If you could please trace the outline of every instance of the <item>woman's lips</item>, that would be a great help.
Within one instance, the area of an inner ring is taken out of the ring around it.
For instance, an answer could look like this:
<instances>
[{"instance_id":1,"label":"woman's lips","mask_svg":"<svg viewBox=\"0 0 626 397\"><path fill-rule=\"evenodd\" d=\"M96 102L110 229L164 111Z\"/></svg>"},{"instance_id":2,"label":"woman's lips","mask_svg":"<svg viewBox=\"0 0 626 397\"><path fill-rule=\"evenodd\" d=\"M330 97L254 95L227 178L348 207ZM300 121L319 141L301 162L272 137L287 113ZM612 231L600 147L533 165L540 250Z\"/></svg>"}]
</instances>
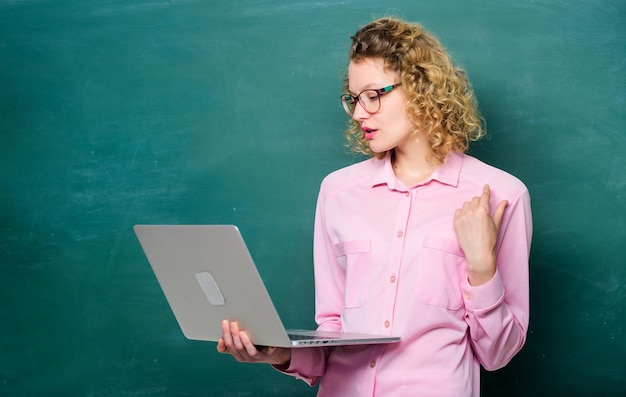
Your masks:
<instances>
[{"instance_id":1,"label":"woman's lips","mask_svg":"<svg viewBox=\"0 0 626 397\"><path fill-rule=\"evenodd\" d=\"M372 129L364 127L363 126L362 130L364 133L364 138L368 140L369 140L373 139L377 132L377 130Z\"/></svg>"}]
</instances>

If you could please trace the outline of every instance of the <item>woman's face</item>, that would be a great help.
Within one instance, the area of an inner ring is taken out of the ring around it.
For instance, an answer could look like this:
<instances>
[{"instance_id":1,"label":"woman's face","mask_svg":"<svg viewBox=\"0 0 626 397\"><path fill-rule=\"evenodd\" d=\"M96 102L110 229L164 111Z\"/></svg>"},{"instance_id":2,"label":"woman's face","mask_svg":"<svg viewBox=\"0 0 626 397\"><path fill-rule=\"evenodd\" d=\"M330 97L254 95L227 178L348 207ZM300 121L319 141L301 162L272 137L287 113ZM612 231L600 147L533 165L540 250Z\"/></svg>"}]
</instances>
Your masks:
<instances>
[{"instance_id":1,"label":"woman's face","mask_svg":"<svg viewBox=\"0 0 626 397\"><path fill-rule=\"evenodd\" d=\"M368 140L371 150L376 153L382 153L406 145L412 141L411 136L414 128L408 117L406 109L407 99L401 85L391 91L380 95L380 108L377 113L371 114L365 111L358 102L354 110L353 119L360 123L364 136ZM367 58L357 62L351 61L348 68L349 91L351 95L357 95L367 89L378 89L392 85L399 82L397 74L384 68L384 61L380 58Z\"/></svg>"}]
</instances>

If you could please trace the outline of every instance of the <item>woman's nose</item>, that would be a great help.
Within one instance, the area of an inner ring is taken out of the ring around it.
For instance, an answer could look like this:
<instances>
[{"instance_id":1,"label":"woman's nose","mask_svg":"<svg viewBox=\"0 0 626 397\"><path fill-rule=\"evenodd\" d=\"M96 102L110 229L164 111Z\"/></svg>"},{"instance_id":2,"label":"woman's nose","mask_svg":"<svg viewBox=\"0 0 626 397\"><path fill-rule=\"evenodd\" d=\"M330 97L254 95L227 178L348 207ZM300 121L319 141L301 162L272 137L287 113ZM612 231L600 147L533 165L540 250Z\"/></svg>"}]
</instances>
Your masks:
<instances>
[{"instance_id":1,"label":"woman's nose","mask_svg":"<svg viewBox=\"0 0 626 397\"><path fill-rule=\"evenodd\" d=\"M352 118L357 121L363 120L369 116L369 114L364 108L361 104L360 101L357 101L353 112Z\"/></svg>"}]
</instances>

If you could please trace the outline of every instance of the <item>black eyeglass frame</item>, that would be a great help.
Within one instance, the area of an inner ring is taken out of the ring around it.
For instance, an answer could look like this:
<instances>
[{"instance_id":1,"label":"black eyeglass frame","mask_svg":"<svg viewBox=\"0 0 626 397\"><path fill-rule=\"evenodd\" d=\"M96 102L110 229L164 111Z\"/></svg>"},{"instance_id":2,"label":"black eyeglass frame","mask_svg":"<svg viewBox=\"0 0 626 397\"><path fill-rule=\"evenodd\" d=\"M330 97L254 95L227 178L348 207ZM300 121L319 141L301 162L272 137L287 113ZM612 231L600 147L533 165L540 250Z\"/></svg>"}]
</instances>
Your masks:
<instances>
[{"instance_id":1,"label":"black eyeglass frame","mask_svg":"<svg viewBox=\"0 0 626 397\"><path fill-rule=\"evenodd\" d=\"M385 94L391 92L395 88L401 85L401 82L378 89L368 89L361 91L358 95L354 96L350 94L345 93L340 96L340 98L343 107L348 116L352 117L353 116L357 101L361 104L362 108L369 114L374 114L380 111L380 97ZM362 94L369 91L373 91L376 93L376 97L378 101L378 105L376 111L369 111L364 103L361 99Z\"/></svg>"}]
</instances>

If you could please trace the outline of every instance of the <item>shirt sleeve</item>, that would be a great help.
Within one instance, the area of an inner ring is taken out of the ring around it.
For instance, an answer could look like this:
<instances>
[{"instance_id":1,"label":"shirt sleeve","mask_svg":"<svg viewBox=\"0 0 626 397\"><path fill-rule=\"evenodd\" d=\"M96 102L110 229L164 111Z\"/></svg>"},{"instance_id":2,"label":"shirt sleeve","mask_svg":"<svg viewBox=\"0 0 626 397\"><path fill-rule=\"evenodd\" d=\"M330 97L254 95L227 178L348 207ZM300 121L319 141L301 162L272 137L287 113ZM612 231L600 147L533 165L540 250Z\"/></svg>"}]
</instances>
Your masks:
<instances>
[{"instance_id":1,"label":"shirt sleeve","mask_svg":"<svg viewBox=\"0 0 626 397\"><path fill-rule=\"evenodd\" d=\"M341 316L344 305L344 299L346 280L345 269L339 265L334 250L334 245L327 222L325 189L323 184L318 199L315 220L313 253L314 257L315 287L316 294L315 299L315 320L320 330L335 332L342 332Z\"/></svg>"},{"instance_id":2,"label":"shirt sleeve","mask_svg":"<svg viewBox=\"0 0 626 397\"><path fill-rule=\"evenodd\" d=\"M336 263L332 242L327 231L324 211L325 201L324 189L322 185L318 199L315 218L314 239L314 254L315 284L316 296L315 300L316 310L316 320L319 330L339 332L342 330L341 323L341 311L343 307L343 291L345 283L345 275ZM275 369L304 381L311 386L315 385L326 372L326 364L327 358L333 347L317 347L315 348L302 348L292 349L292 354L289 366L274 366ZM319 291L325 291L321 295Z\"/></svg>"},{"instance_id":3,"label":"shirt sleeve","mask_svg":"<svg viewBox=\"0 0 626 397\"><path fill-rule=\"evenodd\" d=\"M303 381L311 386L315 386L319 381L325 372L325 366L326 358L331 348L325 347L316 347L314 348L297 348L291 350L291 360L289 365L281 366L272 366L277 370L283 373L294 377Z\"/></svg>"},{"instance_id":4,"label":"shirt sleeve","mask_svg":"<svg viewBox=\"0 0 626 397\"><path fill-rule=\"evenodd\" d=\"M489 282L479 286L471 286L468 281L462 286L463 290L466 310L466 320L469 326L472 346L475 354L482 366L487 370L494 370L504 367L521 348L525 344L529 319L529 259L532 234L532 222L529 193L525 189L518 199L508 204L501 226L496 254L497 272Z\"/></svg>"}]
</instances>

